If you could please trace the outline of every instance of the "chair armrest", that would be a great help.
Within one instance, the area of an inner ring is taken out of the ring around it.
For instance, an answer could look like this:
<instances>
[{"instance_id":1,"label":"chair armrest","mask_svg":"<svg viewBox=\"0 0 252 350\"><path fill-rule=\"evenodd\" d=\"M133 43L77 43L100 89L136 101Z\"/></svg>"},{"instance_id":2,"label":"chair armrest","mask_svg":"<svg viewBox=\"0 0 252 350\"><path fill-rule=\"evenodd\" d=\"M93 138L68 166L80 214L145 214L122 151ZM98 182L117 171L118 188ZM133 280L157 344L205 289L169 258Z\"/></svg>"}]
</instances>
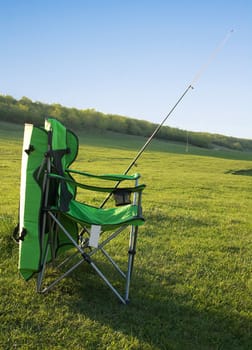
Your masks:
<instances>
[{"instance_id":1,"label":"chair armrest","mask_svg":"<svg viewBox=\"0 0 252 350\"><path fill-rule=\"evenodd\" d=\"M140 178L140 174L136 173L132 175L113 174L107 174L97 175L85 172L75 170L71 169L66 169L66 172L73 173L89 177L101 179L106 180L117 181L132 180L136 180Z\"/></svg>"},{"instance_id":2,"label":"chair armrest","mask_svg":"<svg viewBox=\"0 0 252 350\"><path fill-rule=\"evenodd\" d=\"M112 193L118 190L118 188L112 187L101 187L88 185L77 182L69 178L52 173L51 173L47 175L49 176L48 177L52 178L69 183L70 183L81 188L92 191L101 192L105 192ZM141 192L145 187L145 185L143 184L132 187L120 188L120 190L126 190L130 192ZM96 176L94 177L99 177L97 176Z\"/></svg>"}]
</instances>

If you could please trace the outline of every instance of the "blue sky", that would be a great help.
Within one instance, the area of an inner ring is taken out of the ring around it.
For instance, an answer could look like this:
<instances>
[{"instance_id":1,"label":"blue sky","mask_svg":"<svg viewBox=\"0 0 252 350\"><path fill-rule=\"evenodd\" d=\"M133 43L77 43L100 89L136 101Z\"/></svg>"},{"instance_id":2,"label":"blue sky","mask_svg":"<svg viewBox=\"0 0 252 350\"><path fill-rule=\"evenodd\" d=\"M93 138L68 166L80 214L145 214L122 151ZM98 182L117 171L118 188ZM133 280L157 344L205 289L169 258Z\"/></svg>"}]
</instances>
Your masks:
<instances>
[{"instance_id":1,"label":"blue sky","mask_svg":"<svg viewBox=\"0 0 252 350\"><path fill-rule=\"evenodd\" d=\"M165 124L187 130L211 132L252 139L252 0L229 1L225 0L200 1L130 0L125 1L113 0L0 0L0 41L1 45L0 62L0 94L7 94L19 99L23 96L46 103L59 103L66 106L82 109L93 108L101 112L117 114L160 123L214 51L233 28L234 32L221 50L167 121Z\"/></svg>"}]
</instances>

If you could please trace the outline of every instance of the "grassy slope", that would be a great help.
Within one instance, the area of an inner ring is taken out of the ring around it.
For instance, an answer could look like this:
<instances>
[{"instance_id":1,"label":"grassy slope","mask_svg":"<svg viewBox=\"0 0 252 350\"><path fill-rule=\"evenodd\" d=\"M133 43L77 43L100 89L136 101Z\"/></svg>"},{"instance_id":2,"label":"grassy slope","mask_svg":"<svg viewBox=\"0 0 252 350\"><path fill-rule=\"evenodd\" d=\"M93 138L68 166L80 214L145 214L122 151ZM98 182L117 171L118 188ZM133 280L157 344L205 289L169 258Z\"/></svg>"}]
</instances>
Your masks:
<instances>
[{"instance_id":1,"label":"grassy slope","mask_svg":"<svg viewBox=\"0 0 252 350\"><path fill-rule=\"evenodd\" d=\"M248 176L231 175L230 170L251 169L251 162L239 158L249 158L252 154L216 152L210 155L207 151L194 148L186 155L184 145L155 142L143 155L134 170L140 171L147 186L144 196L144 212L147 220L140 232L131 292L131 305L123 307L97 277L83 265L73 276L66 279L47 295L38 295L35 291L35 281L23 282L17 273L18 247L11 239L11 232L17 220L22 130L1 123L0 134L0 144L2 160L0 166L1 175L0 238L0 270L1 274L0 295L0 348L7 349L176 349L251 349L252 291L251 263L252 241L252 219L249 209L252 205L252 178ZM82 135L78 161L75 168L96 172L123 172L143 142L137 138ZM202 152L209 156L201 157Z\"/></svg>"}]
</instances>

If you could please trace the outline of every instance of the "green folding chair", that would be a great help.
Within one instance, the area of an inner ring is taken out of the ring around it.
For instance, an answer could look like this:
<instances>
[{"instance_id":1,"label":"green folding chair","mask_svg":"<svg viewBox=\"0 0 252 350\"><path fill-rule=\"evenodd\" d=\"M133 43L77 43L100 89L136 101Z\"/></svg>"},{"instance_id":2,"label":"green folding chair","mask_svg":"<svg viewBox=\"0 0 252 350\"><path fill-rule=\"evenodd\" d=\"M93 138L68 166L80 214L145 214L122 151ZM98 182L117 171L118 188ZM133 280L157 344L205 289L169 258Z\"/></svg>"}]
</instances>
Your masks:
<instances>
[{"instance_id":1,"label":"green folding chair","mask_svg":"<svg viewBox=\"0 0 252 350\"><path fill-rule=\"evenodd\" d=\"M140 174L126 175L95 175L90 173L77 171L69 168L78 155L78 137L57 120L51 118L46 120L44 128L38 128L31 124L25 124L22 155L20 197L19 230L18 239L20 243L19 254L19 271L24 279L29 280L34 274L37 278L37 291L43 293L48 291L77 268L84 262L88 263L98 275L119 299L125 305L129 300L129 292L137 241L138 227L144 223L141 205L142 192L145 186L139 183ZM96 206L81 202L76 199L77 190L82 190L108 193L108 196L114 196L115 202L112 207ZM126 262L124 270L107 249L115 243L126 229L129 229L129 245L125 251ZM87 183L89 178L101 181L113 181L113 186L96 186ZM119 280L115 282L104 271L107 265L112 266ZM52 267L59 273L53 281L48 273ZM77 176L85 179L85 183L74 179ZM104 257L98 264L95 258ZM127 186L121 185L126 182ZM132 182L132 186L127 185Z\"/></svg>"}]
</instances>

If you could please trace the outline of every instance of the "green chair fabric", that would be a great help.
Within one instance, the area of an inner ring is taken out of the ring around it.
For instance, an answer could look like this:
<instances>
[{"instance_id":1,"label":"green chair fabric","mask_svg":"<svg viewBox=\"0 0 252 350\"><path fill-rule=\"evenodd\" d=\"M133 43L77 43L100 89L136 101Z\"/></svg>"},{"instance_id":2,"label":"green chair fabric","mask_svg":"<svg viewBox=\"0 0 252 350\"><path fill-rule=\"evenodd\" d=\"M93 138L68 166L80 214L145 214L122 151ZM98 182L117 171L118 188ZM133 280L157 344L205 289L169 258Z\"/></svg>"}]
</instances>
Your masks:
<instances>
[{"instance_id":1,"label":"green chair fabric","mask_svg":"<svg viewBox=\"0 0 252 350\"><path fill-rule=\"evenodd\" d=\"M81 254L92 266L123 303L126 299L121 297L114 289L92 261L89 254L83 252L84 247L79 244L79 231L88 232L94 226L99 226L102 232L131 225L131 236L132 246L129 251L132 256L135 249L137 231L137 227L144 223L141 208L141 193L146 185L138 185L123 187L117 185L126 181L136 181L140 178L139 174L128 175L108 174L98 175L74 170L70 168L77 156L79 143L76 135L57 120L50 118L45 121L45 128L39 128L29 124L25 124L22 154L20 196L19 227L20 244L19 253L19 271L26 281L36 273L40 276L38 284L40 287L46 264L58 255L74 245ZM117 194L118 190L133 193L138 197L138 202L130 203L110 208L96 207L76 200L76 194L78 189L112 193ZM78 182L72 177L77 174L82 177L118 182L115 187L90 186L82 182ZM132 270L133 260L129 258L129 269ZM129 287L130 272L127 276L127 283Z\"/></svg>"}]
</instances>

